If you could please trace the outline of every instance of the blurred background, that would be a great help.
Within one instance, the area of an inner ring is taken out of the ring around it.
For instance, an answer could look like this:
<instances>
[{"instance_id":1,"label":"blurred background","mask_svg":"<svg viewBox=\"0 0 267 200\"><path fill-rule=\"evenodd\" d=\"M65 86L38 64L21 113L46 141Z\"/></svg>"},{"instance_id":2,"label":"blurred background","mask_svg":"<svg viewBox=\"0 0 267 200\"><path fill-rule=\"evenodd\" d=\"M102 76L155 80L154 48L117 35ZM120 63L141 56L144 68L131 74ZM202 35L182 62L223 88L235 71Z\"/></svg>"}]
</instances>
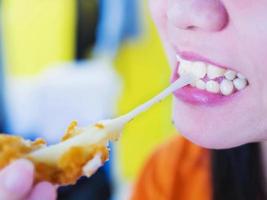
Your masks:
<instances>
[{"instance_id":1,"label":"blurred background","mask_svg":"<svg viewBox=\"0 0 267 200\"><path fill-rule=\"evenodd\" d=\"M0 6L1 17L0 26L0 110L0 128L1 132L16 134L32 139L39 137L45 137L49 143L56 143L64 132L69 123L76 119L81 127L101 119L114 117L127 112L136 106L144 102L167 86L169 82L170 72L160 41L150 17L147 2L142 0L13 0L2 0ZM90 179L82 178L75 186L63 187L59 189L59 199L78 199L109 200L107 199L124 200L131 194L131 189L145 160L156 146L172 135L175 131L171 123L171 97L149 111L137 118L134 122L127 126L120 141L111 145L111 160Z\"/></svg>"}]
</instances>

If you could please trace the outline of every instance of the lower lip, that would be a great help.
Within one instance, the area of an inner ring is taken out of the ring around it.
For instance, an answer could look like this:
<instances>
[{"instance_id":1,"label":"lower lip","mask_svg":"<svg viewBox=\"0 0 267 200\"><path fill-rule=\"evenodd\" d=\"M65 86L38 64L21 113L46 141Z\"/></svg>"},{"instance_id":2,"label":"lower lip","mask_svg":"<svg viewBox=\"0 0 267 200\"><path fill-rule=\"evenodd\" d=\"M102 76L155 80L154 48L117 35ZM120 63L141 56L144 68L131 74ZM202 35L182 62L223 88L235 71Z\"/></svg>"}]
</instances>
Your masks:
<instances>
[{"instance_id":1,"label":"lower lip","mask_svg":"<svg viewBox=\"0 0 267 200\"><path fill-rule=\"evenodd\" d=\"M228 96L224 96L220 94L215 94L202 90L196 88L188 85L178 90L177 90L173 93L176 98L181 100L187 103L194 105L204 105L208 106L217 105L228 102L228 101L232 100L235 95L236 97L236 93L233 94ZM176 81L179 77L178 73L177 75L178 64L174 71L171 81L172 82Z\"/></svg>"}]
</instances>

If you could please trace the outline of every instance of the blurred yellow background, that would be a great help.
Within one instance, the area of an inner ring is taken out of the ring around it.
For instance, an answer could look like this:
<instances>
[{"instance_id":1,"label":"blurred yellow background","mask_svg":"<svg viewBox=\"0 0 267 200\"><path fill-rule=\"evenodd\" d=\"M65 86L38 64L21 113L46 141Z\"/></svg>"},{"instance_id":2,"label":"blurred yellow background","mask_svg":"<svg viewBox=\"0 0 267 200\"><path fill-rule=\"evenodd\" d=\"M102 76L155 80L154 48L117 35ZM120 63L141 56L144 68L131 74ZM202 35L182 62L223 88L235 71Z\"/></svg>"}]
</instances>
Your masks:
<instances>
[{"instance_id":1,"label":"blurred yellow background","mask_svg":"<svg viewBox=\"0 0 267 200\"><path fill-rule=\"evenodd\" d=\"M119 114L125 113L136 106L144 102L167 86L169 84L170 72L166 58L155 27L150 17L147 5L144 3L142 10L141 16L144 16L143 19L145 26L143 35L136 41L131 41L124 43L116 60L116 65L118 70L124 81L123 84L124 86L123 95L119 103ZM130 180L136 177L145 160L155 147L176 131L171 123L171 98L168 99L154 107L146 113L140 116L132 123L127 127L119 143L119 147L118 152L124 174Z\"/></svg>"},{"instance_id":2,"label":"blurred yellow background","mask_svg":"<svg viewBox=\"0 0 267 200\"><path fill-rule=\"evenodd\" d=\"M74 59L75 31L76 5L75 0L48 0L44 1L32 0L2 0L4 45L5 46L7 70L13 75L33 75L39 73L52 63L62 61L69 61Z\"/></svg>"},{"instance_id":3,"label":"blurred yellow background","mask_svg":"<svg viewBox=\"0 0 267 200\"><path fill-rule=\"evenodd\" d=\"M3 24L4 36L5 56L7 72L13 76L33 76L38 74L54 63L61 62L72 61L75 56L75 47L77 6L74 0L59 0L55 1L51 0L44 1L30 0L3 0ZM121 46L114 62L115 68L123 80L123 92L119 101L117 113L121 114L125 113L136 106L144 102L156 94L169 84L170 72L167 61L156 30L150 18L146 1L141 1L140 15L142 20L142 33L137 39L126 41ZM115 165L119 165L123 177L127 180L131 180L135 179L145 160L155 147L170 135L174 133L174 129L171 123L171 97L157 105L148 112L140 116L125 129L123 136L118 144Z\"/></svg>"}]
</instances>

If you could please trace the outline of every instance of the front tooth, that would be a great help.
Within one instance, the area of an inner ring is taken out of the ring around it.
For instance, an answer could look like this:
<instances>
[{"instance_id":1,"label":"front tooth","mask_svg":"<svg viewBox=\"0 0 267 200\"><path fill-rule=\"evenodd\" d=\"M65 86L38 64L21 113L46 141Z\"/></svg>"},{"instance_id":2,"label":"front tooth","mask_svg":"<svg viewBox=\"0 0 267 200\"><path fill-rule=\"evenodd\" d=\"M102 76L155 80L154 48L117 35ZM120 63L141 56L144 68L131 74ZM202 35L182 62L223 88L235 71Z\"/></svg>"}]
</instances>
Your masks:
<instances>
[{"instance_id":1,"label":"front tooth","mask_svg":"<svg viewBox=\"0 0 267 200\"><path fill-rule=\"evenodd\" d=\"M181 61L179 66L178 73L181 75L188 73L190 70L189 70L191 66L189 62L185 61Z\"/></svg>"},{"instance_id":2,"label":"front tooth","mask_svg":"<svg viewBox=\"0 0 267 200\"><path fill-rule=\"evenodd\" d=\"M192 82L190 85L193 87L196 87L196 82Z\"/></svg>"},{"instance_id":3,"label":"front tooth","mask_svg":"<svg viewBox=\"0 0 267 200\"><path fill-rule=\"evenodd\" d=\"M227 70L224 75L226 79L230 80L231 81L235 79L237 74L236 72L231 70Z\"/></svg>"},{"instance_id":4,"label":"front tooth","mask_svg":"<svg viewBox=\"0 0 267 200\"><path fill-rule=\"evenodd\" d=\"M206 76L207 70L206 64L202 62L194 62L193 64L192 62L192 67L191 69L193 74L199 79L204 78Z\"/></svg>"},{"instance_id":5,"label":"front tooth","mask_svg":"<svg viewBox=\"0 0 267 200\"><path fill-rule=\"evenodd\" d=\"M218 82L211 80L207 82L206 85L206 90L209 92L214 93L218 93L220 90L220 86Z\"/></svg>"},{"instance_id":6,"label":"front tooth","mask_svg":"<svg viewBox=\"0 0 267 200\"><path fill-rule=\"evenodd\" d=\"M196 83L196 88L200 89L201 90L205 90L206 88L206 83L202 80L198 80Z\"/></svg>"},{"instance_id":7,"label":"front tooth","mask_svg":"<svg viewBox=\"0 0 267 200\"><path fill-rule=\"evenodd\" d=\"M238 78L233 81L234 85L237 90L241 90L245 88L247 85L247 80L246 79L242 79Z\"/></svg>"},{"instance_id":8,"label":"front tooth","mask_svg":"<svg viewBox=\"0 0 267 200\"><path fill-rule=\"evenodd\" d=\"M181 57L178 55L176 55L176 60L180 62L181 61Z\"/></svg>"},{"instance_id":9,"label":"front tooth","mask_svg":"<svg viewBox=\"0 0 267 200\"><path fill-rule=\"evenodd\" d=\"M191 68L192 66L190 62L183 60L181 60L178 71L179 75L181 75L191 73Z\"/></svg>"},{"instance_id":10,"label":"front tooth","mask_svg":"<svg viewBox=\"0 0 267 200\"><path fill-rule=\"evenodd\" d=\"M178 74L181 75L185 74L186 72L186 70L184 66L180 64L178 70Z\"/></svg>"},{"instance_id":11,"label":"front tooth","mask_svg":"<svg viewBox=\"0 0 267 200\"><path fill-rule=\"evenodd\" d=\"M233 93L234 89L234 86L232 81L225 79L220 83L220 90L223 95L227 96Z\"/></svg>"},{"instance_id":12,"label":"front tooth","mask_svg":"<svg viewBox=\"0 0 267 200\"><path fill-rule=\"evenodd\" d=\"M219 67L212 65L209 64L207 70L207 75L209 79L214 79L220 77L224 75L225 69L223 69Z\"/></svg>"}]
</instances>

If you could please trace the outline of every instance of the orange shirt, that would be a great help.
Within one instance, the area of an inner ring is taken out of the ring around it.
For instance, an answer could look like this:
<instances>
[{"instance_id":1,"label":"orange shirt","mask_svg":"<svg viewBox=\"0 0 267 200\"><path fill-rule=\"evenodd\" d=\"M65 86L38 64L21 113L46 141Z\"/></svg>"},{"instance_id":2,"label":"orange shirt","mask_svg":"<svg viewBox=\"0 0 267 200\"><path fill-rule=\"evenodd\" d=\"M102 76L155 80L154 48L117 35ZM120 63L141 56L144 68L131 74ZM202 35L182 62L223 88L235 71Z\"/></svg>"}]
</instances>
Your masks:
<instances>
[{"instance_id":1,"label":"orange shirt","mask_svg":"<svg viewBox=\"0 0 267 200\"><path fill-rule=\"evenodd\" d=\"M180 136L177 136L161 146L155 151L146 164L136 184L131 200L210 200L211 198L210 162L210 155L209 151L193 144Z\"/></svg>"}]
</instances>

